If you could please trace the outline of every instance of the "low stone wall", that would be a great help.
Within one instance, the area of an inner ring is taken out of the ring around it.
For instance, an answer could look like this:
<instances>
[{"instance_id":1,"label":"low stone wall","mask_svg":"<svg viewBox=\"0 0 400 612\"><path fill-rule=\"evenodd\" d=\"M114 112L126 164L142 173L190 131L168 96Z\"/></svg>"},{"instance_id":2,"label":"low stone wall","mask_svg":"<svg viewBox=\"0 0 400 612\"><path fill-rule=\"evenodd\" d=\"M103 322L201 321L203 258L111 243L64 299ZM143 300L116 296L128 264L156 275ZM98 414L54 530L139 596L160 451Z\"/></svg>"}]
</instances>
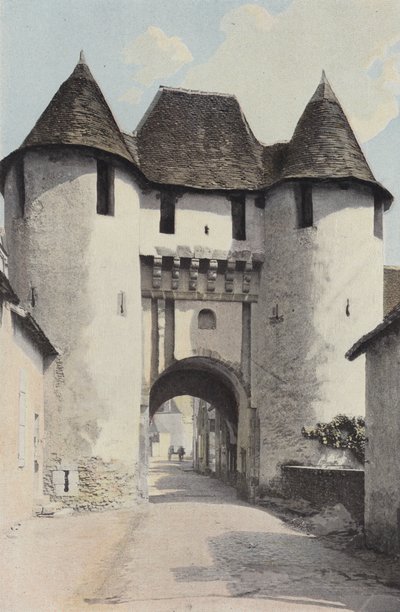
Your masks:
<instances>
[{"instance_id":1,"label":"low stone wall","mask_svg":"<svg viewBox=\"0 0 400 612\"><path fill-rule=\"evenodd\" d=\"M112 461L107 464L98 457L83 458L75 463L66 464L54 455L48 462L44 477L44 493L50 496L51 501L61 502L66 507L70 507L76 510L99 510L109 508L126 507L139 500L141 496L138 490L138 480L135 474L137 466L133 465L131 473L127 473L126 466L122 466L117 462Z\"/></svg>"},{"instance_id":2,"label":"low stone wall","mask_svg":"<svg viewBox=\"0 0 400 612\"><path fill-rule=\"evenodd\" d=\"M364 520L364 470L337 468L321 468L309 466L293 466L287 465L282 467L283 489L285 496L293 498L302 498L311 502L317 509L340 503L347 509L358 523L363 524Z\"/></svg>"}]
</instances>

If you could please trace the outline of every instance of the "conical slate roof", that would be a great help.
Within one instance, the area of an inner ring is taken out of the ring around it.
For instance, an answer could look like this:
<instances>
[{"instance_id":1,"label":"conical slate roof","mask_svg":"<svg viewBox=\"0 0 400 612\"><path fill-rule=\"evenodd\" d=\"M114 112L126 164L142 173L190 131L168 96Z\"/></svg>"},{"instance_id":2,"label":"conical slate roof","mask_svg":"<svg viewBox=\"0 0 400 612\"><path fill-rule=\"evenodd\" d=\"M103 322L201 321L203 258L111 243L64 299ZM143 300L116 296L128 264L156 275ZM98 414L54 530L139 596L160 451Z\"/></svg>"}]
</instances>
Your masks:
<instances>
[{"instance_id":1,"label":"conical slate roof","mask_svg":"<svg viewBox=\"0 0 400 612\"><path fill-rule=\"evenodd\" d=\"M354 178L365 181L376 182L342 108L331 88L324 72L321 81L299 120L288 148L286 161L280 178L350 178Z\"/></svg>"},{"instance_id":2,"label":"conical slate roof","mask_svg":"<svg viewBox=\"0 0 400 612\"><path fill-rule=\"evenodd\" d=\"M85 62L83 54L81 52L80 61L70 76L62 85L38 120L36 124L21 146L21 148L42 145L75 145L92 147L115 154L132 161L131 156L126 146L118 126L102 93Z\"/></svg>"}]
</instances>

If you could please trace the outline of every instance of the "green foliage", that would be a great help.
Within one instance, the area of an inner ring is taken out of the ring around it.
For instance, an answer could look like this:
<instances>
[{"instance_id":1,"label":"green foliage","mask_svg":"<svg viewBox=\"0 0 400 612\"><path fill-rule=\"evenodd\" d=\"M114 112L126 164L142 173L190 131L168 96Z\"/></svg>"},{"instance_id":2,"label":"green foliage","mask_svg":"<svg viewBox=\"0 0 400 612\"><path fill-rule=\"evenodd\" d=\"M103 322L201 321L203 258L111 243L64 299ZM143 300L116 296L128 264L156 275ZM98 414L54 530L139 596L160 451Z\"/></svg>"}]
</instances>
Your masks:
<instances>
[{"instance_id":1,"label":"green foliage","mask_svg":"<svg viewBox=\"0 0 400 612\"><path fill-rule=\"evenodd\" d=\"M302 428L302 434L306 437L312 439L318 439L321 444L335 448L344 449L349 449L360 462L364 463L366 438L365 433L365 419L362 417L350 417L339 414L328 423L317 423L316 428L310 429Z\"/></svg>"}]
</instances>

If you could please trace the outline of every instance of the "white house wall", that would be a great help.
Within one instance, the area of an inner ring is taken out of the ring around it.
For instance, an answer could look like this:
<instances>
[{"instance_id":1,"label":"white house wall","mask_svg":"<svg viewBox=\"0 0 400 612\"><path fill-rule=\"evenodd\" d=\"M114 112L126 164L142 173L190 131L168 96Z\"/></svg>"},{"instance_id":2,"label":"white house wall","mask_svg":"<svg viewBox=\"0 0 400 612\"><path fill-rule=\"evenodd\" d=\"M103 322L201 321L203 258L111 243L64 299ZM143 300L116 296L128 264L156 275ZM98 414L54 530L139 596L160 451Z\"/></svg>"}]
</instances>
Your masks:
<instances>
[{"instance_id":1,"label":"white house wall","mask_svg":"<svg viewBox=\"0 0 400 612\"><path fill-rule=\"evenodd\" d=\"M8 304L4 303L0 326L0 404L2 408L1 446L0 461L0 527L4 528L31 515L35 499L39 499L43 491L43 450L44 426L43 357L18 325L13 325L11 312ZM21 434L23 438L23 461L19 461ZM38 428L35 432L35 414L38 415ZM21 405L20 394L24 392L24 403ZM34 434L38 433L37 445L34 444ZM21 418L25 426L19 431ZM35 472L35 459L37 462Z\"/></svg>"},{"instance_id":2,"label":"white house wall","mask_svg":"<svg viewBox=\"0 0 400 612\"><path fill-rule=\"evenodd\" d=\"M367 348L367 380L366 393L367 397L366 428L365 499L365 531L368 545L378 550L392 554L400 552L400 526L399 522L400 512L400 442L400 335L397 323L389 334L377 339L373 345Z\"/></svg>"}]
</instances>

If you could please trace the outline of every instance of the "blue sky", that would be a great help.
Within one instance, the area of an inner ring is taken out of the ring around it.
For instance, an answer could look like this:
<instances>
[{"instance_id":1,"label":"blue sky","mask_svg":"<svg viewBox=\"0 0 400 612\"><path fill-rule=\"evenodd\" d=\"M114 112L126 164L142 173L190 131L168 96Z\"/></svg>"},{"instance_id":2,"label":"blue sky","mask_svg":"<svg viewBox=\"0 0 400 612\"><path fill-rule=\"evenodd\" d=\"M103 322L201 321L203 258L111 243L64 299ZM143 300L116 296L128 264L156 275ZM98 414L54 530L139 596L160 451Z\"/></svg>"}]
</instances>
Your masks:
<instances>
[{"instance_id":1,"label":"blue sky","mask_svg":"<svg viewBox=\"0 0 400 612\"><path fill-rule=\"evenodd\" d=\"M269 0L246 2L233 0L1 0L1 151L3 156L19 146L60 85L70 74L78 59L80 49L84 49L88 64L104 93L121 127L128 132L134 129L161 84L235 93L257 137L265 143L289 139L304 107L318 83L323 67L361 142L376 177L400 199L400 121L399 116L400 82L400 1L392 0ZM400 264L400 205L396 203L385 217L385 246L387 263Z\"/></svg>"}]
</instances>

